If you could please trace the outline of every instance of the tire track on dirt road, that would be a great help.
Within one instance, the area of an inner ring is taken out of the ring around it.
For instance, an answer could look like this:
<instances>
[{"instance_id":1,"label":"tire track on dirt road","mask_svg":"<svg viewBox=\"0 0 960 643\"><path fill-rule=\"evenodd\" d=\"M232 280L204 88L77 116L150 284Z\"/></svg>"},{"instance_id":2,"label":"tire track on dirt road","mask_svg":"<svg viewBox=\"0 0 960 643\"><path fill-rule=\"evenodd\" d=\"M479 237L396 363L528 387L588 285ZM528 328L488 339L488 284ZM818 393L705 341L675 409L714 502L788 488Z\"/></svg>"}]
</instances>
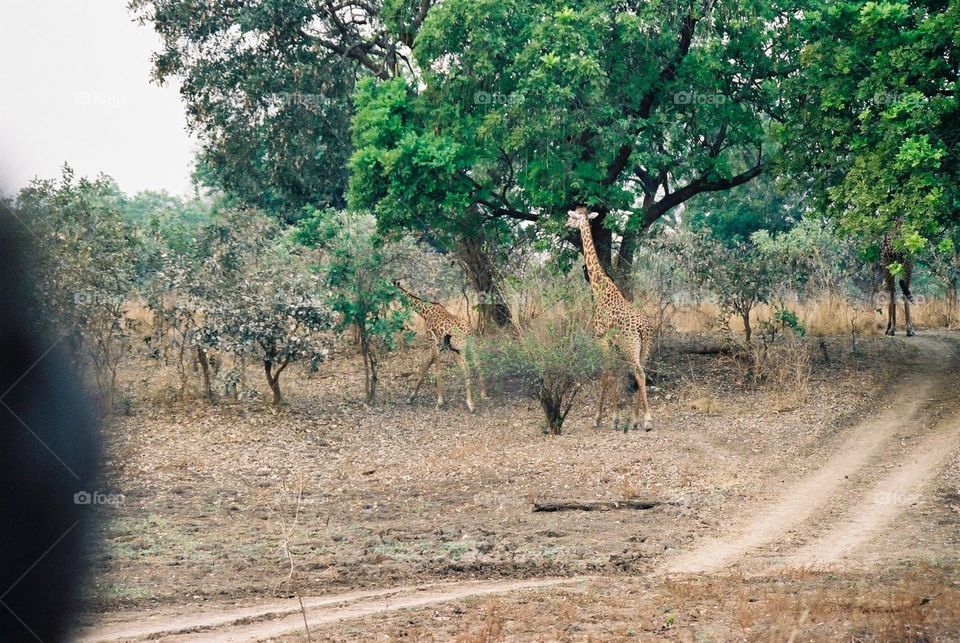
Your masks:
<instances>
[{"instance_id":1,"label":"tire track on dirt road","mask_svg":"<svg viewBox=\"0 0 960 643\"><path fill-rule=\"evenodd\" d=\"M958 349L954 340L928 335L912 338L918 349L916 365L905 371L885 401L885 408L856 425L830 458L818 469L802 478L755 514L733 533L712 539L669 560L663 568L666 573L703 573L717 571L732 565L770 564L768 558L759 551L784 539L789 533L805 529L816 532L815 539L773 565L809 566L832 562L864 543L890 523L919 495L924 485L934 478L941 465L960 444L960 419L956 412ZM903 431L921 432L926 420L941 413L945 419L935 423L935 429L923 431L919 444L906 454L891 445ZM828 509L843 506L842 519L828 522L825 528L810 528ZM899 468L885 477L871 471L877 463ZM851 490L849 479L860 473L866 481Z\"/></svg>"},{"instance_id":2,"label":"tire track on dirt road","mask_svg":"<svg viewBox=\"0 0 960 643\"><path fill-rule=\"evenodd\" d=\"M297 599L200 615L196 614L149 617L133 620L128 614L123 622L99 626L78 633L77 640L85 643L144 640L226 642L263 640L303 630L304 618ZM445 583L356 592L304 599L304 606L310 628L343 620L398 610L416 608L473 597L549 588L586 581L593 577L572 577L568 578L545 578L516 581L475 581L460 583Z\"/></svg>"},{"instance_id":3,"label":"tire track on dirt road","mask_svg":"<svg viewBox=\"0 0 960 643\"><path fill-rule=\"evenodd\" d=\"M953 417L938 425L933 434L926 437L912 450L899 469L878 481L870 491L840 523L817 540L803 547L781 562L784 566L819 567L836 563L892 523L897 516L919 500L923 487L933 479L940 468L960 444L960 419Z\"/></svg>"}]
</instances>

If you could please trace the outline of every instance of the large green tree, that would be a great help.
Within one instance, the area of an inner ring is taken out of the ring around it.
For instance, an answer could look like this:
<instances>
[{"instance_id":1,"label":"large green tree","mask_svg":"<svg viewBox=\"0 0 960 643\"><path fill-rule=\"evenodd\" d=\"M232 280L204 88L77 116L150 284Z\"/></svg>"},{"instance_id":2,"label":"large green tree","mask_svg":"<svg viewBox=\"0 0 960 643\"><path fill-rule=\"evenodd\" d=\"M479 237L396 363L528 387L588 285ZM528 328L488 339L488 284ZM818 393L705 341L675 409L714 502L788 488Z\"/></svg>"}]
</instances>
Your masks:
<instances>
[{"instance_id":1,"label":"large green tree","mask_svg":"<svg viewBox=\"0 0 960 643\"><path fill-rule=\"evenodd\" d=\"M252 0L220 2L193 0L128 0L134 18L153 25L163 44L154 57L154 76L159 82L177 78L186 107L189 126L202 142L197 175L203 183L221 188L243 205L254 205L294 219L304 204L343 206L349 143L350 96L359 75L388 78L399 73L406 51L433 0Z\"/></svg>"},{"instance_id":2,"label":"large green tree","mask_svg":"<svg viewBox=\"0 0 960 643\"><path fill-rule=\"evenodd\" d=\"M789 100L788 119L782 131L785 168L821 209L832 214L846 232L860 239L863 246L875 245L884 234L893 231L902 250L916 252L940 235L960 213L957 184L960 161L960 107L957 84L960 67L960 4L952 0L895 0L876 2L842 2L819 0L793 24L804 43L798 71L785 86Z\"/></svg>"},{"instance_id":3,"label":"large green tree","mask_svg":"<svg viewBox=\"0 0 960 643\"><path fill-rule=\"evenodd\" d=\"M562 234L561 220L569 208L585 203L599 211L595 233L601 255L610 264L613 232L622 235L620 271L628 270L640 235L672 208L699 194L726 190L746 183L767 169L769 152L762 147L766 122L782 117L778 108L778 78L791 70L793 40L786 26L797 2L737 0L625 2L621 0L447 0L429 11L413 44L414 77L364 80L357 91L350 195L353 206L372 208L383 226L445 231L455 237L497 222L535 222L545 231Z\"/></svg>"}]
</instances>

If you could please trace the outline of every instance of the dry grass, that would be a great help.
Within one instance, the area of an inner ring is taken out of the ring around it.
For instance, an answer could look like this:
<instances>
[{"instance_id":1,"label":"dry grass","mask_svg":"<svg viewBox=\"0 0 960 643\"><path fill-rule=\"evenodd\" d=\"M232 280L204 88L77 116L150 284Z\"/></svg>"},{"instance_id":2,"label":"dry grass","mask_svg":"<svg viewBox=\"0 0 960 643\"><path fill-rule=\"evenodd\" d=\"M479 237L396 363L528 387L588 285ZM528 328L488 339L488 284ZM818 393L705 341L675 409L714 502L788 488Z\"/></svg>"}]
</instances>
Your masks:
<instances>
[{"instance_id":1,"label":"dry grass","mask_svg":"<svg viewBox=\"0 0 960 643\"><path fill-rule=\"evenodd\" d=\"M852 331L861 336L881 335L884 328L885 318L874 310L855 306L845 299L830 295L826 295L815 300L803 302L793 302L787 306L795 312L810 334L819 335L850 335ZM681 332L706 332L720 328L729 328L731 332L742 335L744 331L742 320L736 314L722 320L719 306L712 303L702 303L697 305L683 307L674 317L675 321L674 330ZM761 304L752 311L751 319L755 329L759 326L759 321L771 319L774 311L773 307L767 304Z\"/></svg>"},{"instance_id":2,"label":"dry grass","mask_svg":"<svg viewBox=\"0 0 960 643\"><path fill-rule=\"evenodd\" d=\"M874 336L883 334L886 322L886 309L879 306L875 308L867 304L855 304L845 298L830 293L817 298L800 302L789 302L787 307L796 313L810 335ZM721 318L720 308L716 304L705 302L700 304L681 306L672 317L672 329L679 332L706 332L725 327L738 334L743 334L743 323L736 315L725 320ZM913 322L918 328L931 329L954 329L960 327L960 310L950 310L947 300L929 297L918 297L912 308ZM755 329L760 325L756 322L772 318L773 308L769 305L763 304L756 307L751 315ZM904 321L902 303L898 308L898 321Z\"/></svg>"},{"instance_id":3,"label":"dry grass","mask_svg":"<svg viewBox=\"0 0 960 643\"><path fill-rule=\"evenodd\" d=\"M456 643L489 643L502 640L504 632L504 624L506 620L502 601L496 597L482 602L473 619L464 624L464 631L455 638Z\"/></svg>"},{"instance_id":4,"label":"dry grass","mask_svg":"<svg viewBox=\"0 0 960 643\"><path fill-rule=\"evenodd\" d=\"M606 578L575 588L516 594L383 617L392 640L453 640L465 643L540 640L627 641L641 640L850 641L954 641L960 631L960 589L955 581L956 570L929 566L874 572L828 572L797 569L759 578L738 573L687 578Z\"/></svg>"},{"instance_id":5,"label":"dry grass","mask_svg":"<svg viewBox=\"0 0 960 643\"><path fill-rule=\"evenodd\" d=\"M810 382L812 374L812 364L810 344L809 340L789 335L784 342L767 346L758 344L751 345L752 357L756 376L762 384L774 397L777 411L793 410L803 405L810 395Z\"/></svg>"},{"instance_id":6,"label":"dry grass","mask_svg":"<svg viewBox=\"0 0 960 643\"><path fill-rule=\"evenodd\" d=\"M960 328L960 309L951 306L946 299L925 297L919 298L912 310L914 324L918 327L936 329L940 328L949 329L955 329Z\"/></svg>"}]
</instances>

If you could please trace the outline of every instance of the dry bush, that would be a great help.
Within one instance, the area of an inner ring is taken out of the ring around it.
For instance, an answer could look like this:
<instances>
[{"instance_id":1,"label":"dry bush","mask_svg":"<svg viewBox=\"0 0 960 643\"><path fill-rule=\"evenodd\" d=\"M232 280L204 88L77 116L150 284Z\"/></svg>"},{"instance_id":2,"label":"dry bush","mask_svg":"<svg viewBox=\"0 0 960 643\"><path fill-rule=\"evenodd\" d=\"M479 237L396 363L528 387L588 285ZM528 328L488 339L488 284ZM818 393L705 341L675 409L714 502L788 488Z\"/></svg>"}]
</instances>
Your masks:
<instances>
[{"instance_id":1,"label":"dry bush","mask_svg":"<svg viewBox=\"0 0 960 643\"><path fill-rule=\"evenodd\" d=\"M867 304L853 304L847 299L831 293L826 293L820 297L805 302L799 307L798 314L804 321L812 334L823 335L871 336L882 334L885 319Z\"/></svg>"},{"instance_id":2,"label":"dry bush","mask_svg":"<svg viewBox=\"0 0 960 643\"><path fill-rule=\"evenodd\" d=\"M503 640L504 636L504 625L507 617L502 602L495 598L485 601L480 607L479 622L466 624L463 632L454 639L458 643L488 643Z\"/></svg>"},{"instance_id":3,"label":"dry bush","mask_svg":"<svg viewBox=\"0 0 960 643\"><path fill-rule=\"evenodd\" d=\"M528 327L518 329L515 337L494 338L481 348L481 362L487 378L509 382L538 401L544 414L547 431L555 436L561 433L563 424L584 384L596 380L604 365L604 360L595 337L585 329L576 316L552 318L545 316L531 323Z\"/></svg>"},{"instance_id":4,"label":"dry bush","mask_svg":"<svg viewBox=\"0 0 960 643\"><path fill-rule=\"evenodd\" d=\"M778 410L790 410L801 406L810 396L810 380L812 373L812 359L810 342L798 337L789 337L781 344L772 346L768 351L764 360L759 363L761 378L765 388L775 396Z\"/></svg>"},{"instance_id":5,"label":"dry bush","mask_svg":"<svg viewBox=\"0 0 960 643\"><path fill-rule=\"evenodd\" d=\"M480 362L488 380L506 382L537 400L543 410L549 433L560 435L563 423L584 384L595 380L604 367L604 361L597 341L592 332L592 307L588 295L579 284L574 284L570 278L538 274L523 282L513 281L507 300L511 302L514 323L512 334L488 338L480 345Z\"/></svg>"}]
</instances>

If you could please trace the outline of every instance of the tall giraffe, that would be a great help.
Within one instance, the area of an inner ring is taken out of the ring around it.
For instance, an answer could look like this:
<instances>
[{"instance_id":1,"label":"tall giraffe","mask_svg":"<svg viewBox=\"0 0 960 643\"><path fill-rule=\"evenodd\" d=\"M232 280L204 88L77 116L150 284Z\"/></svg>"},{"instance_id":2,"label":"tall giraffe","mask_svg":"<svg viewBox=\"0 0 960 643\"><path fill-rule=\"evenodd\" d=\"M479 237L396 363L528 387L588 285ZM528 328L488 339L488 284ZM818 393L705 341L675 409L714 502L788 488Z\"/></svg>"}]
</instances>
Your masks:
<instances>
[{"instance_id":1,"label":"tall giraffe","mask_svg":"<svg viewBox=\"0 0 960 643\"><path fill-rule=\"evenodd\" d=\"M471 360L476 367L477 360L471 345L475 333L467 322L446 310L440 303L426 300L412 293L401 285L400 280L395 280L394 285L406 295L414 309L426 323L428 332L433 339L430 358L423 367L414 390L409 399L410 404L414 401L432 365L436 364L437 409L444 404L442 381L441 351L450 350L457 354L464 375L466 394L466 404L471 413L475 408L472 392ZM481 397L487 397L484 379L477 369Z\"/></svg>"},{"instance_id":2,"label":"tall giraffe","mask_svg":"<svg viewBox=\"0 0 960 643\"><path fill-rule=\"evenodd\" d=\"M619 351L630 364L638 389L633 407L633 428L638 428L640 423L640 404L644 407L643 428L648 431L652 428L652 418L646 390L645 365L649 355L653 336L653 327L648 317L630 303L603 269L596 252L589 221L597 216L596 212L587 215L585 208L581 207L568 213L567 226L579 230L581 236L587 277L593 293L595 307L594 328L609 362L615 349ZM612 402L614 409L614 429L618 428L620 420L618 379L608 367L601 376L599 401L595 422L596 427L601 423L606 389L613 378Z\"/></svg>"},{"instance_id":3,"label":"tall giraffe","mask_svg":"<svg viewBox=\"0 0 960 643\"><path fill-rule=\"evenodd\" d=\"M911 312L911 305L914 301L910 288L913 266L912 258L905 252L897 249L894 243L894 236L899 233L901 223L897 221L895 225L895 229L887 232L881 240L880 255L880 260L883 271L885 287L888 298L888 307L886 335L893 336L896 332L896 319L897 285L899 284L904 296L904 306L906 333L907 337L914 336ZM903 267L898 279L890 270L889 266L894 263L898 263Z\"/></svg>"}]
</instances>

